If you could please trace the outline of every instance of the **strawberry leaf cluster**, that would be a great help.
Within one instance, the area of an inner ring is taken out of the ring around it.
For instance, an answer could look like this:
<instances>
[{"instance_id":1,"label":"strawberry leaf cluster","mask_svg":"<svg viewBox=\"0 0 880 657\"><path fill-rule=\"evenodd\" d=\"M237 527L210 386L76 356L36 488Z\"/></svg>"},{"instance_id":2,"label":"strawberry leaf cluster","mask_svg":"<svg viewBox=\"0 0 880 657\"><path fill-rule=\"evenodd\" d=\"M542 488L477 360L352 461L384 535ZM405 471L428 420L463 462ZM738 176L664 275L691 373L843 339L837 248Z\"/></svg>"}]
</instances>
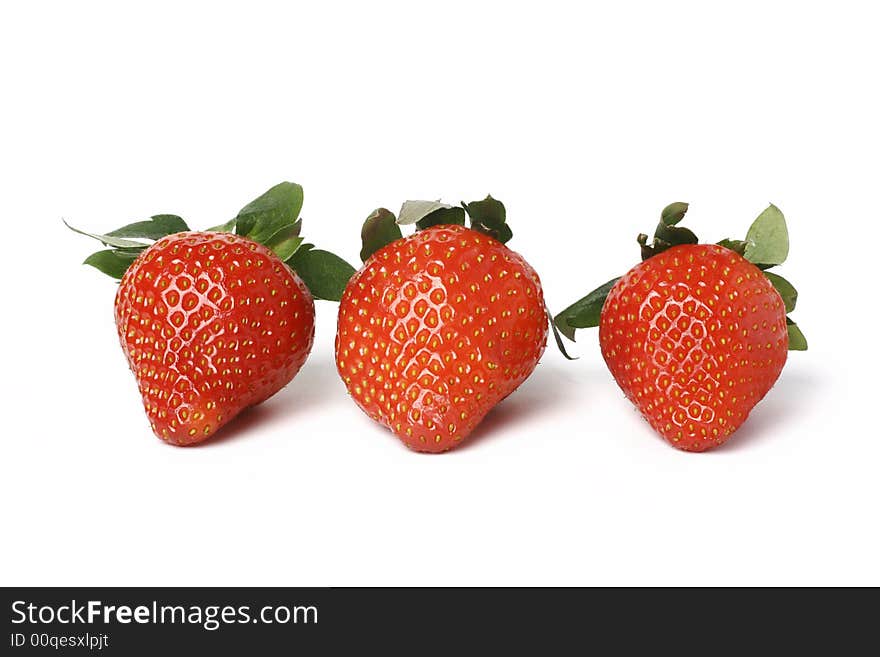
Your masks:
<instances>
[{"instance_id":1,"label":"strawberry leaf cluster","mask_svg":"<svg viewBox=\"0 0 880 657\"><path fill-rule=\"evenodd\" d=\"M364 222L361 235L362 241L361 260L365 262L373 253L403 236L400 226L415 225L417 231L438 225L458 225L465 226L467 220L471 229L490 236L505 245L512 237L512 231L506 221L506 209L502 202L488 195L485 199L468 203L462 202L456 206L437 201L411 200L405 201L397 215L385 208L379 208L373 211Z\"/></svg>"},{"instance_id":2,"label":"strawberry leaf cluster","mask_svg":"<svg viewBox=\"0 0 880 657\"><path fill-rule=\"evenodd\" d=\"M775 205L771 204L752 222L744 240L724 239L716 244L734 251L761 269L784 301L786 313L790 313L796 308L797 291L791 283L781 276L768 270L786 261L789 251L789 237L784 215ZM648 259L674 246L700 243L698 237L690 230L679 225L690 207L685 202L676 202L665 207L650 243L647 235L641 233L637 238L643 261ZM574 342L576 329L595 327L599 325L602 306L619 276L600 286L565 309L554 318L554 324L561 334ZM807 350L807 340L795 322L788 317L789 350Z\"/></svg>"},{"instance_id":3,"label":"strawberry leaf cluster","mask_svg":"<svg viewBox=\"0 0 880 657\"><path fill-rule=\"evenodd\" d=\"M296 183L283 182L274 186L242 208L233 219L208 229L209 232L228 232L248 238L269 248L301 277L315 298L339 301L345 286L355 269L343 259L327 251L316 249L301 236L302 222L300 215L303 203L303 188ZM144 221L132 223L105 234L90 233L68 226L72 230L100 241L108 248L92 254L83 262L116 279L120 279L139 254L154 242L166 236L192 230L180 216L169 214L161 214Z\"/></svg>"}]
</instances>

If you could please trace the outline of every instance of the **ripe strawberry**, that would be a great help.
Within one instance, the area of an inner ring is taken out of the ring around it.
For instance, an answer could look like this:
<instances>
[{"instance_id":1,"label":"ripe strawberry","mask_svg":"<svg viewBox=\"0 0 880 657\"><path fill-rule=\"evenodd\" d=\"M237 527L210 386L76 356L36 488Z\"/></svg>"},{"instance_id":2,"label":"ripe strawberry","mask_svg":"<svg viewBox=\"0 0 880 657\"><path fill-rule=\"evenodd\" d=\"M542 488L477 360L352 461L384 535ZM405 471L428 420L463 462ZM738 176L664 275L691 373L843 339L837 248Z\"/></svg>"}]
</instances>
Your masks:
<instances>
[{"instance_id":1,"label":"ripe strawberry","mask_svg":"<svg viewBox=\"0 0 880 657\"><path fill-rule=\"evenodd\" d=\"M786 310L794 308L795 289L781 277L764 272L740 254L750 255L765 268L783 261L789 249L783 216L773 205L754 223L745 242L724 241L725 246L698 244L692 232L675 226L686 210L686 204L667 207L652 246L646 246L646 236L639 236L645 259L617 281L612 281L562 313L556 320L563 333L572 334L574 328L595 325L596 305L602 304L598 320L600 345L604 359L619 386L656 431L676 447L688 451L702 451L724 443L774 385L786 361L788 349L807 348L803 337L793 324L787 328Z\"/></svg>"},{"instance_id":2,"label":"ripe strawberry","mask_svg":"<svg viewBox=\"0 0 880 657\"><path fill-rule=\"evenodd\" d=\"M116 296L115 315L121 345L134 372L153 431L163 440L180 446L202 442L244 409L266 400L291 381L309 355L314 335L314 301L302 280L269 249L248 239L229 234L186 232L164 237L142 253L124 275Z\"/></svg>"},{"instance_id":3,"label":"ripe strawberry","mask_svg":"<svg viewBox=\"0 0 880 657\"><path fill-rule=\"evenodd\" d=\"M492 198L467 206L473 225L483 228L483 233L457 224L431 225L431 214L419 222L425 229L403 239L391 213L380 209L379 220L390 233L376 245L388 244L369 256L365 225L365 265L350 279L340 303L336 344L336 366L352 398L370 417L391 429L411 450L440 453L461 444L491 408L511 393L532 373L545 348L548 324L539 277L523 258L486 233L503 236L510 233L503 221L503 206ZM502 212L499 228L485 227L473 219L480 214L480 203L494 203L493 212ZM454 208L438 208L441 220L456 220Z\"/></svg>"},{"instance_id":4,"label":"ripe strawberry","mask_svg":"<svg viewBox=\"0 0 880 657\"><path fill-rule=\"evenodd\" d=\"M121 281L116 295L115 316L119 338L130 367L134 372L153 431L159 438L176 445L190 445L204 441L245 408L261 403L286 385L298 372L311 350L314 333L314 298L338 299L353 268L335 256L302 243L298 216L302 203L302 188L292 183L280 183L242 209L233 220L208 232L192 232L180 217L162 214L103 235L90 235L112 248L92 254L85 262ZM157 240L150 246L141 239Z\"/></svg>"},{"instance_id":5,"label":"ripe strawberry","mask_svg":"<svg viewBox=\"0 0 880 657\"><path fill-rule=\"evenodd\" d=\"M616 283L609 294L600 316L599 338L603 356L617 383L649 422L666 440L687 451L701 451L724 442L775 383L787 359L788 340L783 299L760 270L737 253L716 245L680 245L638 264Z\"/></svg>"}]
</instances>

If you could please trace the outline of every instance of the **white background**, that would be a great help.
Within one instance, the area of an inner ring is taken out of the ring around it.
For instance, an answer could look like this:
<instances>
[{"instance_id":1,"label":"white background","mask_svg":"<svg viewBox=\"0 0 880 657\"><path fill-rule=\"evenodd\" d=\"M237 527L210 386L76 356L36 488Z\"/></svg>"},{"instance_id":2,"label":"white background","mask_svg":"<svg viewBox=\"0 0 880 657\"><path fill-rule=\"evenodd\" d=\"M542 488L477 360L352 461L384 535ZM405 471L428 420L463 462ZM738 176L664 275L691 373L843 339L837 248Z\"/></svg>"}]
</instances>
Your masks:
<instances>
[{"instance_id":1,"label":"white background","mask_svg":"<svg viewBox=\"0 0 880 657\"><path fill-rule=\"evenodd\" d=\"M868 2L608 3L372 3L247 3L236 10L219 3L5 3L0 11L0 199L2 203L2 413L0 582L8 585L879 584L878 487L876 261L880 168L877 17ZM476 199L489 192L506 202L517 248L542 275L548 303L557 310L637 261L636 233L651 230L666 202L690 201L689 225L706 238L742 237L751 220L772 200L787 214L792 241L791 259L780 269L801 291L796 317L810 341L810 352L793 353L776 387L727 446L701 456L676 451L654 435L619 392L601 360L595 332L585 331L569 364L550 347L531 379L488 417L469 445L441 457L412 454L349 401L332 361L336 305L320 302L315 350L293 384L203 448L175 449L153 438L118 344L112 314L115 283L80 263L97 245L62 228L61 219L102 231L159 212L178 212L195 227L215 226L271 185L287 178L305 185L305 234L355 263L361 221L376 206L397 209L404 198Z\"/></svg>"}]
</instances>

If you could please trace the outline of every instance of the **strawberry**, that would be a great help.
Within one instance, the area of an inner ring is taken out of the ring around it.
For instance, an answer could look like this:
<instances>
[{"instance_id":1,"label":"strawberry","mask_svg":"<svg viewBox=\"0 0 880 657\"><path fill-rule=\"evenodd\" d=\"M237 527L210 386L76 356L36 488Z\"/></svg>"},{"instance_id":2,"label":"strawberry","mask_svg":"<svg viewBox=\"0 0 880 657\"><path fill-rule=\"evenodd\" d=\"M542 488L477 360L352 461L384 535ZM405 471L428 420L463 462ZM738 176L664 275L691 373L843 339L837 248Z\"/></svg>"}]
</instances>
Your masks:
<instances>
[{"instance_id":1,"label":"strawberry","mask_svg":"<svg viewBox=\"0 0 880 657\"><path fill-rule=\"evenodd\" d=\"M220 233L182 232L163 238L144 251L126 272L116 293L115 316L121 345L136 378L153 431L162 439L181 446L203 441L245 408L263 402L291 381L308 356L314 337L314 300L302 280L268 248L246 238Z\"/></svg>"},{"instance_id":2,"label":"strawberry","mask_svg":"<svg viewBox=\"0 0 880 657\"><path fill-rule=\"evenodd\" d=\"M392 430L411 450L440 453L460 445L492 408L511 393L532 373L545 348L548 324L540 280L528 263L501 242L510 236L502 203L490 198L456 208L428 202L406 202L397 221L385 208L375 211L364 225L364 265L350 280L340 302L336 343L336 367L355 403L372 418ZM420 231L403 239L398 223L417 222ZM464 226L465 209L471 218L471 229Z\"/></svg>"},{"instance_id":3,"label":"strawberry","mask_svg":"<svg viewBox=\"0 0 880 657\"><path fill-rule=\"evenodd\" d=\"M779 294L759 269L733 251L714 245L679 245L634 267L612 287L601 313L599 339L604 359L619 386L653 426L665 439L685 450L701 451L724 442L775 383L786 361L788 345L784 304Z\"/></svg>"},{"instance_id":4,"label":"strawberry","mask_svg":"<svg viewBox=\"0 0 880 657\"><path fill-rule=\"evenodd\" d=\"M115 319L121 346L137 381L151 428L159 438L177 446L201 443L245 409L266 400L290 382L305 362L313 343L315 310L312 291L291 266L299 268L306 279L317 280L332 262L348 276L354 270L334 256L302 244L298 216L303 190L297 185L283 182L244 208L234 220L207 232L191 232L179 216L158 215L104 235L92 236L114 248L91 255L85 262L121 280L115 299ZM326 280L320 281L318 298L334 298ZM132 238L158 240L149 246ZM234 228L242 234L223 232Z\"/></svg>"},{"instance_id":5,"label":"strawberry","mask_svg":"<svg viewBox=\"0 0 880 657\"><path fill-rule=\"evenodd\" d=\"M787 280L763 270L784 261L788 252L788 237L783 214L772 205L754 222L745 241L724 240L720 245L698 243L694 233L676 225L687 211L687 204L673 204L664 211L652 246L647 246L647 235L639 236L644 260L619 279L611 281L562 312L555 320L562 333L573 339L574 329L598 324L601 352L615 380L653 428L674 446L687 451L703 451L724 443L746 419L752 409L772 388L784 367L789 349L806 349L806 342L798 328L785 317L794 307L796 292Z\"/></svg>"}]
</instances>

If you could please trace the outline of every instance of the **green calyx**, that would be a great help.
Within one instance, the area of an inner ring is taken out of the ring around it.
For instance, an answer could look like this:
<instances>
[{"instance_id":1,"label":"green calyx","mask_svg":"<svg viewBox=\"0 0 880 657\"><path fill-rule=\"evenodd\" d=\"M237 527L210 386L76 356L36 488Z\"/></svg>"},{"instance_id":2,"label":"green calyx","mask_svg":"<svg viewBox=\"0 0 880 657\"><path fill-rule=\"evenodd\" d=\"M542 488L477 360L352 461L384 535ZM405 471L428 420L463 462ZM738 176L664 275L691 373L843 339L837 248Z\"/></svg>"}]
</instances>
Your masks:
<instances>
[{"instance_id":1,"label":"green calyx","mask_svg":"<svg viewBox=\"0 0 880 657\"><path fill-rule=\"evenodd\" d=\"M554 319L554 323L562 335L575 342L575 329L597 327L599 323L601 310L610 291L619 279L619 277L611 280L597 288L559 313Z\"/></svg>"},{"instance_id":2,"label":"green calyx","mask_svg":"<svg viewBox=\"0 0 880 657\"><path fill-rule=\"evenodd\" d=\"M283 182L273 187L241 209L234 219L208 229L209 232L231 232L264 245L270 249L302 278L315 298L338 301L347 282L356 269L333 253L316 249L301 238L302 220L299 216L303 203L303 188L295 183ZM87 233L65 224L73 231L96 239L109 248L92 254L83 262L116 279L121 279L127 269L142 251L161 237L191 230L183 219L176 215L163 214L153 216L148 220L136 222L105 234Z\"/></svg>"},{"instance_id":3,"label":"green calyx","mask_svg":"<svg viewBox=\"0 0 880 657\"><path fill-rule=\"evenodd\" d=\"M744 240L725 239L716 243L736 252L764 271L765 275L783 299L786 313L791 313L795 308L798 294L793 285L783 277L767 270L785 262L789 252L789 238L784 215L775 205L771 204L753 221ZM688 211L688 203L678 202L666 206L661 213L661 218L650 243L647 235L641 233L637 239L641 252L642 260L646 260L674 246L699 243L697 236L691 231L678 225ZM553 319L561 334L574 342L576 329L595 327L599 325L602 308L611 289L619 278L615 278L597 288L565 309ZM797 325L788 316L789 350L807 350L807 340Z\"/></svg>"},{"instance_id":4,"label":"green calyx","mask_svg":"<svg viewBox=\"0 0 880 657\"><path fill-rule=\"evenodd\" d=\"M362 247L360 253L361 262L364 262L375 252L388 244L402 238L402 233L393 213L385 208L378 208L371 213L364 222L361 233Z\"/></svg>"},{"instance_id":5,"label":"green calyx","mask_svg":"<svg viewBox=\"0 0 880 657\"><path fill-rule=\"evenodd\" d=\"M417 231L439 225L468 225L472 229L490 236L502 243L509 241L512 237L512 232L506 221L506 209L502 202L487 195L485 199L468 203L462 202L458 205L452 205L437 201L408 200L403 203L397 216L386 208L376 209L368 216L363 225L361 235L362 241L361 260L365 262L373 253L394 241L403 237L400 227L414 224Z\"/></svg>"},{"instance_id":6,"label":"green calyx","mask_svg":"<svg viewBox=\"0 0 880 657\"><path fill-rule=\"evenodd\" d=\"M651 245L647 245L648 235L640 234L637 239L641 248L642 260L646 260L674 246L686 244L697 244L699 241L696 235L688 229L677 225L684 217L688 209L689 205L683 202L677 202L666 206L661 213L661 219L655 230L653 241Z\"/></svg>"}]
</instances>

